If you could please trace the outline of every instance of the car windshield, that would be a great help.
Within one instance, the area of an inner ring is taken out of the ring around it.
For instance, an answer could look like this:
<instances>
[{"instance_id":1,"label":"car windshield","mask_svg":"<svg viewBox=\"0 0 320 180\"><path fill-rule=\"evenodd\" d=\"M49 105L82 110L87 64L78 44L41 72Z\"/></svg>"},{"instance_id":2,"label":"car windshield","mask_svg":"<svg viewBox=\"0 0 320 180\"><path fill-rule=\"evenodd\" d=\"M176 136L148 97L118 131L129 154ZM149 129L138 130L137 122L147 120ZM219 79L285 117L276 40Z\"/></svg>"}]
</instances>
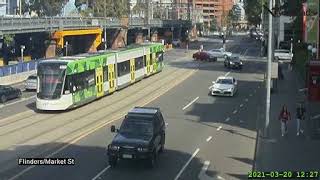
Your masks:
<instances>
[{"instance_id":1,"label":"car windshield","mask_svg":"<svg viewBox=\"0 0 320 180\"><path fill-rule=\"evenodd\" d=\"M120 134L126 134L137 135L141 136L141 135L145 136L149 136L153 134L153 122L150 118L152 117L135 117L131 116L133 117L129 117L124 120L120 128Z\"/></svg>"},{"instance_id":2,"label":"car windshield","mask_svg":"<svg viewBox=\"0 0 320 180\"><path fill-rule=\"evenodd\" d=\"M232 81L232 79L218 79L216 83L221 84L233 84Z\"/></svg>"},{"instance_id":3,"label":"car windshield","mask_svg":"<svg viewBox=\"0 0 320 180\"><path fill-rule=\"evenodd\" d=\"M33 75L31 76L30 77L29 75L28 80L36 80L37 78L37 76Z\"/></svg>"},{"instance_id":4,"label":"car windshield","mask_svg":"<svg viewBox=\"0 0 320 180\"><path fill-rule=\"evenodd\" d=\"M288 50L275 50L275 52L280 53L290 53L290 51Z\"/></svg>"}]
</instances>

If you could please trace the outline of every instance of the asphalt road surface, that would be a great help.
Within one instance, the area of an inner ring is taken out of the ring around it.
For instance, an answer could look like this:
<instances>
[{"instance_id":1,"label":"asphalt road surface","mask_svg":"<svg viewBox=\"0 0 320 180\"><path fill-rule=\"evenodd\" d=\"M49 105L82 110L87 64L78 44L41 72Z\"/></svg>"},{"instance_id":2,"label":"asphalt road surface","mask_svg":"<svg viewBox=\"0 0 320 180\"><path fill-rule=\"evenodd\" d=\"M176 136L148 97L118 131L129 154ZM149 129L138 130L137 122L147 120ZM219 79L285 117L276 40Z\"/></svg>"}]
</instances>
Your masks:
<instances>
[{"instance_id":1,"label":"asphalt road surface","mask_svg":"<svg viewBox=\"0 0 320 180\"><path fill-rule=\"evenodd\" d=\"M46 113L40 113L35 110L32 96L23 101L1 107L0 126L0 167L7 167L0 171L0 179L78 179L156 179L160 180L167 179L184 179L188 180L201 179L246 179L248 172L252 170L254 158L256 141L256 126L259 115L259 106L263 101L262 97L263 90L262 83L265 70L265 60L259 57L259 43L251 40L244 36L231 38L227 45L227 50L236 53L244 55L244 67L241 71L225 69L221 61L211 63L192 61L192 52L203 43L205 49L221 48L222 44L211 40L214 38L204 38L192 44L188 53L183 49L177 49L167 52L165 57L167 61L166 70L112 95L74 110L66 112ZM162 110L167 125L165 152L158 157L157 166L153 169L147 169L142 161L121 161L115 169L109 167L106 154L106 145L111 142L114 135L110 131L110 126L114 124L119 127L126 111L136 105L155 106ZM239 89L235 97L213 97L208 94L211 82L221 75L234 76L238 81ZM16 166L18 157L48 157L58 157L75 158L75 166Z\"/></svg>"}]
</instances>

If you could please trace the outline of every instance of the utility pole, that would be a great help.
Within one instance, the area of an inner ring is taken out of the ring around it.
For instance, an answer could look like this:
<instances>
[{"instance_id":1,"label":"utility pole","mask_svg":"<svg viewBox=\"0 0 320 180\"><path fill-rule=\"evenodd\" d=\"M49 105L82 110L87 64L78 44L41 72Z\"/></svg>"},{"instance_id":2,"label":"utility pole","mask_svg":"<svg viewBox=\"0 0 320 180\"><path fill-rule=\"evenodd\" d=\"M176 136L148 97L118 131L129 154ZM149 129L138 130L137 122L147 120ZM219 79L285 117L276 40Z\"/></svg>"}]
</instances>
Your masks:
<instances>
[{"instance_id":1,"label":"utility pole","mask_svg":"<svg viewBox=\"0 0 320 180\"><path fill-rule=\"evenodd\" d=\"M19 0L19 14L21 18L22 15L22 0Z\"/></svg>"},{"instance_id":2,"label":"utility pole","mask_svg":"<svg viewBox=\"0 0 320 180\"><path fill-rule=\"evenodd\" d=\"M268 51L267 70L267 86L266 91L267 89L266 106L266 110L265 129L265 137L267 137L269 136L269 132L270 114L270 99L271 75L271 71L272 55L272 51L273 41L272 43L273 35L273 17L271 13L269 13L269 19L268 38ZM273 0L269 0L269 9L271 10L273 7Z\"/></svg>"}]
</instances>

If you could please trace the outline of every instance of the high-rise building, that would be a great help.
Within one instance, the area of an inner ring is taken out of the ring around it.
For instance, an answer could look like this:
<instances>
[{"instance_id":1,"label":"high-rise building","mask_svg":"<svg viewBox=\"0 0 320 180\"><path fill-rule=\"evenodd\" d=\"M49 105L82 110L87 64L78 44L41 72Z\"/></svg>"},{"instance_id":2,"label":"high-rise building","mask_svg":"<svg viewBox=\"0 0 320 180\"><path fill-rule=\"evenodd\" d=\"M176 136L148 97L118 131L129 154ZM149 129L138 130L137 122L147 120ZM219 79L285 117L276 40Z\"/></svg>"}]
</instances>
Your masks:
<instances>
[{"instance_id":1,"label":"high-rise building","mask_svg":"<svg viewBox=\"0 0 320 180\"><path fill-rule=\"evenodd\" d=\"M0 14L1 16L8 15L14 15L19 14L19 8L20 0L0 0Z\"/></svg>"},{"instance_id":2,"label":"high-rise building","mask_svg":"<svg viewBox=\"0 0 320 180\"><path fill-rule=\"evenodd\" d=\"M210 21L211 21L215 18L217 22L218 26L222 27L225 26L225 20L228 14L228 13L232 8L234 4L234 0L193 0L193 5L195 8L199 8L203 10L204 22L205 23L210 25Z\"/></svg>"}]
</instances>

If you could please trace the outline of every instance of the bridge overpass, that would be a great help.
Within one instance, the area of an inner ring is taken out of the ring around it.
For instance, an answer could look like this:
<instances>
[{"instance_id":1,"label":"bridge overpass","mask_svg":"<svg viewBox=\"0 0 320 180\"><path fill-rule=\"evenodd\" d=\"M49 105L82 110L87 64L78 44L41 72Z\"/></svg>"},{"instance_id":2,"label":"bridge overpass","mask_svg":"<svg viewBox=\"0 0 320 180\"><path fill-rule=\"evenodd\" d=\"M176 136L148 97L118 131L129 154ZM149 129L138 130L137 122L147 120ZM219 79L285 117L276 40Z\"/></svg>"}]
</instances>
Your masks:
<instances>
[{"instance_id":1,"label":"bridge overpass","mask_svg":"<svg viewBox=\"0 0 320 180\"><path fill-rule=\"evenodd\" d=\"M0 18L0 35L11 34L28 33L53 31L62 30L78 29L99 28L109 29L116 28L120 28L124 26L122 20L115 18L97 18L67 17L49 17L47 18ZM148 22L141 18L133 18L128 20L128 28L172 28L180 28L182 27L187 28L191 28L191 22L183 20L170 20L152 19Z\"/></svg>"}]
</instances>

